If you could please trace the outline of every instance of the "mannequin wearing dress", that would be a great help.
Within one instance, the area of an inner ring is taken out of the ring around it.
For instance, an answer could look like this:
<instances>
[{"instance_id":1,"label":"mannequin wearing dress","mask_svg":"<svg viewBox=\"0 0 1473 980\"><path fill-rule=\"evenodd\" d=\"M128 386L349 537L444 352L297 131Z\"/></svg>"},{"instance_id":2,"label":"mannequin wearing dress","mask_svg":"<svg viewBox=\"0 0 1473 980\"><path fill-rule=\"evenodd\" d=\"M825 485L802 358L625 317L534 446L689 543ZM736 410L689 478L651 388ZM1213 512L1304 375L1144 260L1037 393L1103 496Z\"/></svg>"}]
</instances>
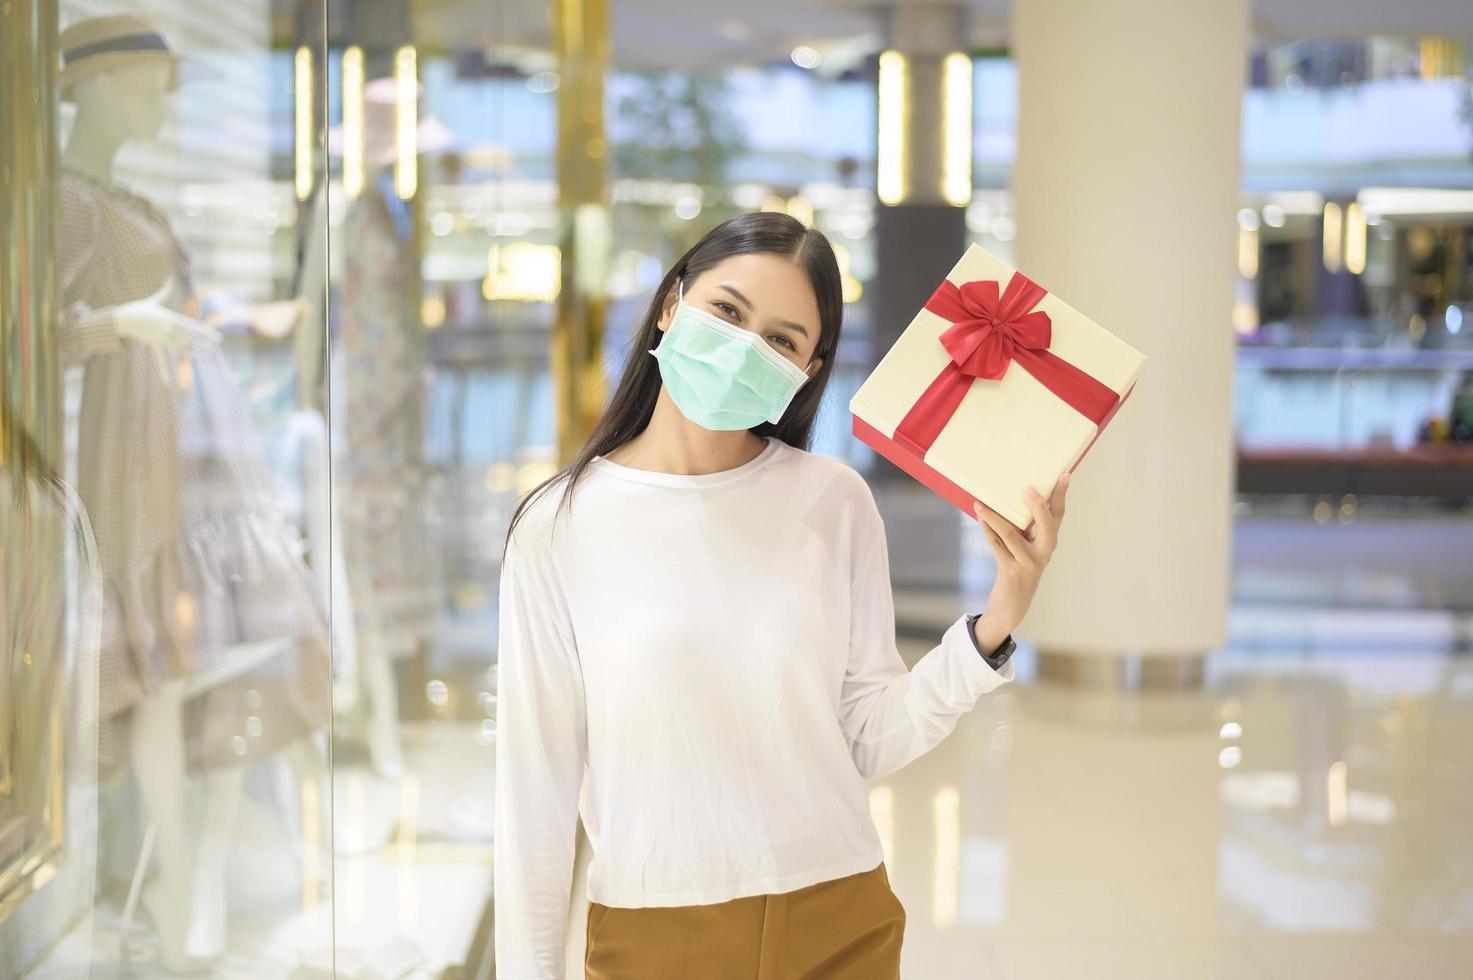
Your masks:
<instances>
[{"instance_id":1,"label":"mannequin wearing dress","mask_svg":"<svg viewBox=\"0 0 1473 980\"><path fill-rule=\"evenodd\" d=\"M341 511L343 551L353 593L360 682L366 701L367 740L371 764L382 776L396 776L402 769L393 660L414 653L427 638L438 601L425 509L429 473L422 456L426 356L414 286L417 275L410 206L393 192L392 166L396 156L393 79L377 79L365 85L364 154L367 172L362 193L348 204L342 235L347 245L333 359L334 490ZM420 134L419 150L428 151L425 134Z\"/></svg>"},{"instance_id":2,"label":"mannequin wearing dress","mask_svg":"<svg viewBox=\"0 0 1473 980\"><path fill-rule=\"evenodd\" d=\"M163 61L117 66L78 81L69 94L78 107L72 134L63 154L61 272L65 306L58 337L63 363L84 365L83 401L78 424L79 493L90 514L106 585L100 690L99 769L108 773L129 758L148 820L156 830L157 875L143 894L159 935L164 966L177 972L197 970L223 951L225 926L224 870L233 818L240 800L244 764L278 750L326 723L327 648L325 618L277 542L269 512L248 504L230 469L238 461L200 454L200 437L218 423L219 400L207 397L222 374L198 376L200 366L217 365L197 345L213 343L210 332L182 312L192 287L187 257L163 215L144 199L111 184L113 160L126 140L153 136L164 119L170 71ZM297 637L293 652L270 663L246 661L240 641ZM185 818L185 776L192 767L205 771L204 813L197 828ZM207 570L240 566L254 561L282 582L279 595L247 574L210 584ZM180 360L193 344L197 359Z\"/></svg>"}]
</instances>

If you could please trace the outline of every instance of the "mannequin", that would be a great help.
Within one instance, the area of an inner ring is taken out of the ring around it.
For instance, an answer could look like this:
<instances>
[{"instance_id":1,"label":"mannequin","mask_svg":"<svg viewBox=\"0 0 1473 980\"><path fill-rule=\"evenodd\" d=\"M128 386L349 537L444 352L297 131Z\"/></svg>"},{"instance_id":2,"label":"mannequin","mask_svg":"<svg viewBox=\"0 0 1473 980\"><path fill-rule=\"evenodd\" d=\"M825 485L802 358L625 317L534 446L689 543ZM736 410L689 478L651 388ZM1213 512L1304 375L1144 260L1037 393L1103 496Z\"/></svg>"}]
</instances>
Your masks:
<instances>
[{"instance_id":1,"label":"mannequin","mask_svg":"<svg viewBox=\"0 0 1473 980\"><path fill-rule=\"evenodd\" d=\"M285 505L286 518L303 539L321 595L330 595L333 611L333 710L352 710L358 697L358 664L353 606L342 549L331 546L342 534L337 508L331 498L328 426L322 412L320 383L325 351L322 311L327 280L328 204L326 193L320 190L313 197L306 226L297 296L283 303L232 309L205 318L208 324L239 319L254 336L291 344L295 374L284 379L276 372L251 387L249 395Z\"/></svg>"},{"instance_id":2,"label":"mannequin","mask_svg":"<svg viewBox=\"0 0 1473 980\"><path fill-rule=\"evenodd\" d=\"M79 431L79 489L92 514L109 596L104 621L104 712L109 722L126 722L126 745L156 854L156 874L142 895L159 935L161 961L172 972L199 972L223 952L225 935L225 862L247 762L283 747L325 723L325 704L315 703L327 673L326 626L281 549L269 513L234 509L231 464L249 467L248 453L224 458L225 473L201 469L199 412L217 411L222 402L209 403L199 368L218 364L218 334L183 312L191 298L187 259L162 214L112 182L114 159L127 140L155 136L164 120L178 68L148 17L119 15L82 21L63 32L62 96L77 104L73 130L63 153L61 261L66 307L58 329L63 362L86 365ZM237 575L211 593L188 561L203 549L218 569L254 561L280 582L278 594L254 577ZM185 812L185 779L191 765L204 770L203 819L192 827ZM255 537L246 545L224 538L231 533ZM127 43L141 37L156 39L152 46ZM249 448L249 433L240 431L240 446ZM218 371L207 384L225 383Z\"/></svg>"},{"instance_id":3,"label":"mannequin","mask_svg":"<svg viewBox=\"0 0 1473 980\"><path fill-rule=\"evenodd\" d=\"M381 776L395 778L403 771L393 660L414 653L426 640L439 602L424 513L428 471L422 460L425 355L415 285L418 279L411 207L393 192L392 169L397 158L395 131L396 79L380 77L364 85L364 188L348 206L343 231L346 246L340 320L332 353L334 365L335 494L342 504L343 547L354 597L360 684L365 702L366 739L371 765ZM420 116L415 138L419 155L449 146L449 133L437 119ZM341 130L329 134L333 146L344 153Z\"/></svg>"}]
</instances>

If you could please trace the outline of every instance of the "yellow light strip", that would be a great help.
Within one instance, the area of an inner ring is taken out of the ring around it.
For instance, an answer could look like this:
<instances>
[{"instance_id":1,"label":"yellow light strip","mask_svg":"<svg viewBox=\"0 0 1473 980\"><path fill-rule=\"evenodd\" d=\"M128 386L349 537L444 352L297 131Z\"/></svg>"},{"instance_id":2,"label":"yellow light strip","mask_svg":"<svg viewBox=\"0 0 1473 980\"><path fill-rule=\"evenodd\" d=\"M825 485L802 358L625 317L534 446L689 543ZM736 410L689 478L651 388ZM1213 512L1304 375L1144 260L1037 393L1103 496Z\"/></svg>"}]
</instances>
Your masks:
<instances>
[{"instance_id":1,"label":"yellow light strip","mask_svg":"<svg viewBox=\"0 0 1473 980\"><path fill-rule=\"evenodd\" d=\"M906 148L905 123L908 112L909 88L909 72L906 58L899 51L887 50L879 55L877 90L877 193L881 202L888 205L900 204L908 192L905 164Z\"/></svg>"},{"instance_id":2,"label":"yellow light strip","mask_svg":"<svg viewBox=\"0 0 1473 980\"><path fill-rule=\"evenodd\" d=\"M960 863L960 796L956 786L944 786L933 796L933 829L935 840L932 891L932 924L939 929L948 929L956 924L958 911Z\"/></svg>"},{"instance_id":3,"label":"yellow light strip","mask_svg":"<svg viewBox=\"0 0 1473 980\"><path fill-rule=\"evenodd\" d=\"M1365 271L1367 248L1367 225L1365 211L1359 203L1352 202L1347 205L1345 212L1345 267L1351 274L1360 275Z\"/></svg>"},{"instance_id":4,"label":"yellow light strip","mask_svg":"<svg viewBox=\"0 0 1473 980\"><path fill-rule=\"evenodd\" d=\"M1241 276L1247 279L1254 279L1258 273L1259 259L1259 233L1257 228L1240 227L1238 231L1237 256L1238 268Z\"/></svg>"},{"instance_id":5,"label":"yellow light strip","mask_svg":"<svg viewBox=\"0 0 1473 980\"><path fill-rule=\"evenodd\" d=\"M409 200L417 192L417 88L417 52L413 46L404 46L397 51L395 60L396 92L396 157L394 167L395 190L400 199Z\"/></svg>"},{"instance_id":6,"label":"yellow light strip","mask_svg":"<svg viewBox=\"0 0 1473 980\"><path fill-rule=\"evenodd\" d=\"M295 56L295 189L298 200L306 200L311 194L314 185L313 164L314 115L313 110L313 62L311 50L305 45L297 49Z\"/></svg>"},{"instance_id":7,"label":"yellow light strip","mask_svg":"<svg viewBox=\"0 0 1473 980\"><path fill-rule=\"evenodd\" d=\"M949 203L960 207L969 204L972 196L972 167L973 65L970 57L963 52L953 52L943 59L943 119L942 196Z\"/></svg>"},{"instance_id":8,"label":"yellow light strip","mask_svg":"<svg viewBox=\"0 0 1473 980\"><path fill-rule=\"evenodd\" d=\"M344 51L342 62L342 176L344 192L350 199L358 197L364 185L364 53L361 47L351 46Z\"/></svg>"},{"instance_id":9,"label":"yellow light strip","mask_svg":"<svg viewBox=\"0 0 1473 980\"><path fill-rule=\"evenodd\" d=\"M1346 822L1348 814L1348 767L1346 761L1340 760L1331 764L1327 772L1326 801L1328 822L1332 826L1341 826Z\"/></svg>"},{"instance_id":10,"label":"yellow light strip","mask_svg":"<svg viewBox=\"0 0 1473 980\"><path fill-rule=\"evenodd\" d=\"M1339 272L1341 265L1341 254L1343 234L1341 206L1333 202L1326 202L1323 209L1323 233L1322 256L1324 266L1328 272Z\"/></svg>"}]
</instances>

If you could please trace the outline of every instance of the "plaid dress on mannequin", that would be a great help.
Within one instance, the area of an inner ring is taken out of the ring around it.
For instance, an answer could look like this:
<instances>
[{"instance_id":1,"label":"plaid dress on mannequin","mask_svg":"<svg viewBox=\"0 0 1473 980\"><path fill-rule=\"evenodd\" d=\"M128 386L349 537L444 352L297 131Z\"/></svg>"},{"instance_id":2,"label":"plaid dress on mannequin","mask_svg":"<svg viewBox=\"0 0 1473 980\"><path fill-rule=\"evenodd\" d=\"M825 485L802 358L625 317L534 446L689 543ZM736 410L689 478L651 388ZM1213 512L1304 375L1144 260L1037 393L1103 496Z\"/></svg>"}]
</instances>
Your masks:
<instances>
[{"instance_id":1,"label":"plaid dress on mannequin","mask_svg":"<svg viewBox=\"0 0 1473 980\"><path fill-rule=\"evenodd\" d=\"M353 599L360 655L396 658L412 654L428 636L443 595L434 556L434 530L431 518L435 484L423 453L427 358L418 309L413 302L417 257L413 246L410 209L392 191L390 170L384 168L349 206L344 221L345 263L333 358L334 491L342 525L344 558Z\"/></svg>"},{"instance_id":2,"label":"plaid dress on mannequin","mask_svg":"<svg viewBox=\"0 0 1473 980\"><path fill-rule=\"evenodd\" d=\"M170 276L177 285L164 304L180 311L193 290L189 262L166 217L146 199L72 170L62 171L60 273L64 303L58 338L63 365L83 364L82 400L77 423L78 493L93 528L104 584L99 681L99 771L106 774L125 761L126 743L116 725L129 709L168 681L208 672L224 678L185 703L186 756L192 769L245 764L323 726L328 721L330 660L325 608L274 504L270 476L222 352L213 347L170 359L170 378L161 375L155 349L119 336L110 308L153 295ZM237 672L246 643L294 637L277 655Z\"/></svg>"}]
</instances>

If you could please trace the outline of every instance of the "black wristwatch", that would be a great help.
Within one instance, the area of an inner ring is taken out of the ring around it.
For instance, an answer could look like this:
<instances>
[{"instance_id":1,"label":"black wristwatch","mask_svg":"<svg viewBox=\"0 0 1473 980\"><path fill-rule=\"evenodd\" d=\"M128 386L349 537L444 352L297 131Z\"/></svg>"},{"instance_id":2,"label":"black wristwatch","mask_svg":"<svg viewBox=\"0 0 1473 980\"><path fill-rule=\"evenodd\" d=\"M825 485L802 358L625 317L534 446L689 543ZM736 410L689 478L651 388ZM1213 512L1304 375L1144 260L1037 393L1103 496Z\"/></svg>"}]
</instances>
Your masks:
<instances>
[{"instance_id":1,"label":"black wristwatch","mask_svg":"<svg viewBox=\"0 0 1473 980\"><path fill-rule=\"evenodd\" d=\"M1011 632L998 648L990 653L983 651L978 642L974 628L974 623L984 614L980 613L971 613L966 616L966 626L974 647L993 670L998 670L1009 660L1016 648Z\"/></svg>"}]
</instances>

